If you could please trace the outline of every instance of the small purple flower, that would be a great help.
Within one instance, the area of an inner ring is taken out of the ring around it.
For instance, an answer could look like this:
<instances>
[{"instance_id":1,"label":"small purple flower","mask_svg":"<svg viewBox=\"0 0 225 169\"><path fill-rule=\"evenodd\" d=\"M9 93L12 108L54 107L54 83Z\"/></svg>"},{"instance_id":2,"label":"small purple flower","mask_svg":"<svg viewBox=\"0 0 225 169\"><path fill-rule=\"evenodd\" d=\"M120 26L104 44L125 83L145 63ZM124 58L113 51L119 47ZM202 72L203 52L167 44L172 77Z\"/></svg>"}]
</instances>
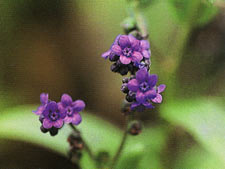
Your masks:
<instances>
[{"instance_id":1,"label":"small purple flower","mask_svg":"<svg viewBox=\"0 0 225 169\"><path fill-rule=\"evenodd\" d=\"M42 93L40 96L40 100L41 104L37 109L36 111L31 111L37 115L41 115L44 110L46 106L49 101L49 99L48 101L49 97L47 93Z\"/></svg>"},{"instance_id":2,"label":"small purple flower","mask_svg":"<svg viewBox=\"0 0 225 169\"><path fill-rule=\"evenodd\" d=\"M155 98L151 99L152 102L157 103L161 103L162 101L162 95L160 93L164 91L166 87L166 85L164 84L162 84L158 86L157 89L157 94Z\"/></svg>"},{"instance_id":3,"label":"small purple flower","mask_svg":"<svg viewBox=\"0 0 225 169\"><path fill-rule=\"evenodd\" d=\"M152 98L156 97L156 91L154 88L157 82L157 75L150 75L145 68L144 69L140 69L136 74L136 78L129 81L128 84L128 89L131 91L136 93L136 101L140 103L144 103L149 99L154 99Z\"/></svg>"},{"instance_id":4,"label":"small purple flower","mask_svg":"<svg viewBox=\"0 0 225 169\"><path fill-rule=\"evenodd\" d=\"M58 104L54 101L50 101L46 106L43 112L43 126L45 129L49 129L53 127L58 128L58 129L62 127L64 123L64 119L66 115L66 113L61 111L59 108Z\"/></svg>"},{"instance_id":5,"label":"small purple flower","mask_svg":"<svg viewBox=\"0 0 225 169\"><path fill-rule=\"evenodd\" d=\"M143 58L148 58L150 57L149 48L147 41L145 40L140 41L133 36L131 35L119 35L114 42L111 47L112 48L101 56L104 58L111 58L117 56L119 56L119 59L121 63L126 65L131 63L131 62L135 63L136 62L140 62Z\"/></svg>"},{"instance_id":6,"label":"small purple flower","mask_svg":"<svg viewBox=\"0 0 225 169\"><path fill-rule=\"evenodd\" d=\"M64 120L65 123L71 123L75 125L78 125L82 120L81 115L78 113L81 111L85 108L85 104L84 101L80 100L77 100L73 102L72 98L67 94L63 94L61 98L61 102L59 104L60 110L65 112L66 114L66 116Z\"/></svg>"},{"instance_id":7,"label":"small purple flower","mask_svg":"<svg viewBox=\"0 0 225 169\"><path fill-rule=\"evenodd\" d=\"M132 109L142 106L148 108L153 108L152 104L151 104L150 100L156 97L157 94L155 88L154 88L157 82L157 75L150 75L145 67L142 69L138 70L136 74L136 78L129 81L127 85L129 90L134 93L136 93L136 101L132 103L131 108Z\"/></svg>"}]
</instances>

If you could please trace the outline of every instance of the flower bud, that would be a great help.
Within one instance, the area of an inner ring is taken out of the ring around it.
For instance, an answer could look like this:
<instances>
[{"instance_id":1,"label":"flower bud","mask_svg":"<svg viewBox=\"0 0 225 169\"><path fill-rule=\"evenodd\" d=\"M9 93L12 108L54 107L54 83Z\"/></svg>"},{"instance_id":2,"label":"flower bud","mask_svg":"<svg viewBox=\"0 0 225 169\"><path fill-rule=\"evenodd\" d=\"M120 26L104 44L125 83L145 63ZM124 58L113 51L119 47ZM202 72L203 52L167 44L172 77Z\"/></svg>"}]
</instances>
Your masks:
<instances>
[{"instance_id":1,"label":"flower bud","mask_svg":"<svg viewBox=\"0 0 225 169\"><path fill-rule=\"evenodd\" d=\"M47 133L48 131L48 129L44 128L43 125L40 127L40 129L43 133Z\"/></svg>"},{"instance_id":2,"label":"flower bud","mask_svg":"<svg viewBox=\"0 0 225 169\"><path fill-rule=\"evenodd\" d=\"M142 129L142 125L140 121L135 121L131 122L129 129L129 133L132 135L137 135L141 133Z\"/></svg>"},{"instance_id":3,"label":"flower bud","mask_svg":"<svg viewBox=\"0 0 225 169\"><path fill-rule=\"evenodd\" d=\"M67 141L69 142L71 149L73 149L73 151L79 150L83 149L84 145L81 136L80 138L80 134L76 133L77 134L72 134L68 137Z\"/></svg>"},{"instance_id":4,"label":"flower bud","mask_svg":"<svg viewBox=\"0 0 225 169\"><path fill-rule=\"evenodd\" d=\"M51 136L54 136L58 134L58 128L52 127L49 131Z\"/></svg>"},{"instance_id":5,"label":"flower bud","mask_svg":"<svg viewBox=\"0 0 225 169\"><path fill-rule=\"evenodd\" d=\"M124 93L128 93L129 91L129 90L126 83L124 83L121 88L121 91Z\"/></svg>"}]
</instances>

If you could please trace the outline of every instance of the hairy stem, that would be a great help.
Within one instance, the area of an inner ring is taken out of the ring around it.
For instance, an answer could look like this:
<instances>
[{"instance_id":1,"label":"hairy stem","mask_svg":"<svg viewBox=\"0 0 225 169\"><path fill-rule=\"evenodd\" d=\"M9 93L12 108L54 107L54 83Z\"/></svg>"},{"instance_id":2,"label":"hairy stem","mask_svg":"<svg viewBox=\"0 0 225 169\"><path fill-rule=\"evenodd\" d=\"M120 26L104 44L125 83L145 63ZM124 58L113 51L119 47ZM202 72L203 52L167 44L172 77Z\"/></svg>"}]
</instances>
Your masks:
<instances>
[{"instance_id":1,"label":"hairy stem","mask_svg":"<svg viewBox=\"0 0 225 169\"><path fill-rule=\"evenodd\" d=\"M112 161L111 166L110 168L113 169L115 166L121 154L127 139L128 133L128 119L126 116L125 128L122 140L118 149Z\"/></svg>"},{"instance_id":2,"label":"hairy stem","mask_svg":"<svg viewBox=\"0 0 225 169\"><path fill-rule=\"evenodd\" d=\"M85 140L81 137L84 145L85 150L86 150L89 155L91 159L95 161L96 158L95 157L90 148ZM81 132L72 124L69 124L73 131L79 133Z\"/></svg>"}]
</instances>

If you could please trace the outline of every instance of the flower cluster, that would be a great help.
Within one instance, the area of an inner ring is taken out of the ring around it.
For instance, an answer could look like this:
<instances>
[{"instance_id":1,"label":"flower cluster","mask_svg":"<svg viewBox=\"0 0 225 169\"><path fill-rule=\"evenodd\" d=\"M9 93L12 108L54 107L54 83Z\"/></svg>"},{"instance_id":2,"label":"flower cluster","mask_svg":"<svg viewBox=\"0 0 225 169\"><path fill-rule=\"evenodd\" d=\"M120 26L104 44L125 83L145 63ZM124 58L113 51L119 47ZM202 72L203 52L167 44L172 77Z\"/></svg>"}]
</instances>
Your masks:
<instances>
[{"instance_id":1,"label":"flower cluster","mask_svg":"<svg viewBox=\"0 0 225 169\"><path fill-rule=\"evenodd\" d=\"M135 74L135 73L138 69L142 67L147 67L145 68L149 69L150 63L150 55L151 55L149 42L146 40L140 40L136 38L132 35L118 35L112 45L110 49L106 52L102 54L102 57L106 59L109 58L109 60L114 63L111 65L111 69L113 72L117 72L121 74L121 75L125 75L129 72L131 72L131 74Z\"/></svg>"},{"instance_id":2,"label":"flower cluster","mask_svg":"<svg viewBox=\"0 0 225 169\"><path fill-rule=\"evenodd\" d=\"M160 93L164 91L166 86L164 85L159 85L157 88L156 85L158 79L157 75L150 75L149 73L151 61L150 60L151 53L150 49L150 45L148 41L141 37L135 37L130 34L126 35L118 35L114 41L110 49L106 52L102 54L102 58L108 59L112 62L111 69L113 72L117 72L122 75L126 75L129 71L133 75L129 78L127 77L123 79L123 83L121 89L126 95L126 101L130 102L130 106L131 110L143 111L146 108L154 108L153 103L162 103L162 97Z\"/></svg>"},{"instance_id":3,"label":"flower cluster","mask_svg":"<svg viewBox=\"0 0 225 169\"><path fill-rule=\"evenodd\" d=\"M66 123L70 123L76 125L80 123L82 119L80 114L78 113L81 111L85 108L85 103L81 100L79 100L73 101L71 97L67 94L63 94L61 98L61 101L57 103L54 101L49 100L49 98L48 94L44 93L43 92L40 96L40 100L41 104L34 113L39 116L40 122L42 123L41 130L41 131L45 133L49 131L52 136L56 135L58 133L58 129L62 128L65 122Z\"/></svg>"}]
</instances>

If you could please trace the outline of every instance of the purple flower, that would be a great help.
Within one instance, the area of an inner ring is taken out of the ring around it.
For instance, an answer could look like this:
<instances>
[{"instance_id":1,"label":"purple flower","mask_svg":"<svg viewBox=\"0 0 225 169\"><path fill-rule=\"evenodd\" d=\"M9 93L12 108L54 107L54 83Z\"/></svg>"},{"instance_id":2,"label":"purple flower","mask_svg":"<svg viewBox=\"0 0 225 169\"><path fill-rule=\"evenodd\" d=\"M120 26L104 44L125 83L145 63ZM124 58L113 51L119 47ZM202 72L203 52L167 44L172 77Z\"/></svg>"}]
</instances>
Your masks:
<instances>
[{"instance_id":1,"label":"purple flower","mask_svg":"<svg viewBox=\"0 0 225 169\"><path fill-rule=\"evenodd\" d=\"M40 100L41 104L37 109L36 111L31 111L37 115L41 115L44 110L46 106L49 101L48 102L49 97L47 93L42 93L40 96Z\"/></svg>"},{"instance_id":2,"label":"purple flower","mask_svg":"<svg viewBox=\"0 0 225 169\"><path fill-rule=\"evenodd\" d=\"M131 62L135 63L136 62L140 62L143 58L148 58L150 57L149 48L147 41L143 40L141 41L135 38L134 36L130 35L119 35L114 42L111 47L112 48L101 56L104 58L110 58L113 60L112 58L116 56L119 56L119 59L121 63L126 65L131 63Z\"/></svg>"},{"instance_id":3,"label":"purple flower","mask_svg":"<svg viewBox=\"0 0 225 169\"><path fill-rule=\"evenodd\" d=\"M66 113L61 111L59 108L58 104L54 101L50 101L46 106L43 112L43 126L45 129L49 129L53 127L57 128L61 128L63 126L65 115L66 117Z\"/></svg>"},{"instance_id":4,"label":"purple flower","mask_svg":"<svg viewBox=\"0 0 225 169\"><path fill-rule=\"evenodd\" d=\"M160 93L164 91L166 87L166 85L164 84L162 84L158 86L157 89L157 94L155 98L151 99L152 102L157 103L161 103L162 101L162 95Z\"/></svg>"},{"instance_id":5,"label":"purple flower","mask_svg":"<svg viewBox=\"0 0 225 169\"><path fill-rule=\"evenodd\" d=\"M61 102L59 104L60 110L65 112L66 114L66 116L64 120L65 123L71 123L75 125L78 125L81 121L82 119L80 114L78 113L81 111L85 108L85 104L84 101L80 100L77 100L73 102L72 98L67 94L63 94L61 98Z\"/></svg>"},{"instance_id":6,"label":"purple flower","mask_svg":"<svg viewBox=\"0 0 225 169\"><path fill-rule=\"evenodd\" d=\"M155 88L154 88L157 82L157 75L150 75L147 70L148 69L143 68L143 69L138 70L136 74L136 78L129 81L127 87L128 85L128 89L132 92L135 92L136 94L136 102L132 103L131 108L134 109L134 108L139 106L142 105L145 107L149 108L153 108L152 104L150 102L151 99L155 98L157 94Z\"/></svg>"}]
</instances>

